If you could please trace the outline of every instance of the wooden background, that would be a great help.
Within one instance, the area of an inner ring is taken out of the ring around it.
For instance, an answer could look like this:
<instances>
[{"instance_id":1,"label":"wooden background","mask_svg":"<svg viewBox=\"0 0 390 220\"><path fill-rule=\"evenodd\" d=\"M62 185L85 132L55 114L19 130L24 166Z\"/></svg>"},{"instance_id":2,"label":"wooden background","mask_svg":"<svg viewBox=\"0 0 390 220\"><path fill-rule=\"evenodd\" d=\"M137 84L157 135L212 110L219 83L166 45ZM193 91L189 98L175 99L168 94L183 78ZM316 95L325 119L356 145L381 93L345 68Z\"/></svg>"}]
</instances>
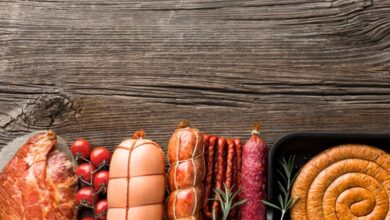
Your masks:
<instances>
[{"instance_id":1,"label":"wooden background","mask_svg":"<svg viewBox=\"0 0 390 220\"><path fill-rule=\"evenodd\" d=\"M263 135L269 144L288 132L301 131L333 131L390 132L390 0L149 0L136 1L122 0L45 0L39 1L5 0L0 3L0 148L13 138L33 130L51 128L69 141L79 137L86 137L95 145L114 146L138 129L145 129L149 137L166 147L169 137L181 118L190 119L193 125L208 133L248 138L254 120L263 123Z\"/></svg>"}]
</instances>

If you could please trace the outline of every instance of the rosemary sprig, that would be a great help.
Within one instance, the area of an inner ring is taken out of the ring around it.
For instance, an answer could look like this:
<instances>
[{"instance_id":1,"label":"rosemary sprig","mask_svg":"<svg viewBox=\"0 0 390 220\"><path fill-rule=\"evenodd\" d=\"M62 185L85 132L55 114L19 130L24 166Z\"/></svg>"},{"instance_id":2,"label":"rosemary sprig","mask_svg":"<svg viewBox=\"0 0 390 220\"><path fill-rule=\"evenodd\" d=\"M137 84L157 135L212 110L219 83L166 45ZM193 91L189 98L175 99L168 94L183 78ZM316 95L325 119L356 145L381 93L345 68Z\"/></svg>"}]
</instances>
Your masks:
<instances>
[{"instance_id":1,"label":"rosemary sprig","mask_svg":"<svg viewBox=\"0 0 390 220\"><path fill-rule=\"evenodd\" d=\"M235 202L234 201L239 194L241 190L241 188L239 188L236 192L232 193L234 186L231 188L227 187L225 183L224 184L224 192L220 189L213 189L217 196L217 199L210 199L213 200L218 200L220 204L222 212L222 220L227 220L229 215L230 211L239 206L245 203L246 201L245 199ZM217 215L213 209L213 220L217 220Z\"/></svg>"},{"instance_id":2,"label":"rosemary sprig","mask_svg":"<svg viewBox=\"0 0 390 220\"><path fill-rule=\"evenodd\" d=\"M289 157L287 160L284 157L280 162L282 169L277 169L277 171L280 175L282 177L282 181L278 181L278 185L281 192L281 194L279 194L277 198L279 204L275 204L271 202L263 200L262 201L265 205L269 206L278 210L281 211L281 216L280 220L284 220L283 219L288 210L294 205L297 200L292 198L290 194L292 186L296 179L299 173L298 171L295 175L293 173L295 157L294 155Z\"/></svg>"}]
</instances>

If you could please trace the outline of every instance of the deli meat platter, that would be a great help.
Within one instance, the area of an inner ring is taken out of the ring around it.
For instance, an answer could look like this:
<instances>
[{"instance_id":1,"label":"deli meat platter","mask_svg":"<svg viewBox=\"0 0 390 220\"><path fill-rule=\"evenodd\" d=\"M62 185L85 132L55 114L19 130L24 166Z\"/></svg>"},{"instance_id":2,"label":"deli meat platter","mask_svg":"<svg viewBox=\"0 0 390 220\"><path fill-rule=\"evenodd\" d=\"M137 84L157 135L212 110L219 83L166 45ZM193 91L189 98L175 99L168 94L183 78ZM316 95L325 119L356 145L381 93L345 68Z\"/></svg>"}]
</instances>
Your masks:
<instances>
[{"instance_id":1,"label":"deli meat platter","mask_svg":"<svg viewBox=\"0 0 390 220\"><path fill-rule=\"evenodd\" d=\"M256 123L248 130L249 138L244 140L239 137L223 136L204 132L190 125L188 120L182 119L176 126L172 126L172 132L165 152L162 147L167 143L158 143L143 130L138 130L118 142L111 152L107 146L96 146L86 137L81 137L74 140L66 140L52 130L35 131L15 139L6 145L0 153L0 220L28 219L111 220L256 220L361 219L390 220L390 134L326 133L291 133L277 140L270 150L263 138L260 123Z\"/></svg>"}]
</instances>

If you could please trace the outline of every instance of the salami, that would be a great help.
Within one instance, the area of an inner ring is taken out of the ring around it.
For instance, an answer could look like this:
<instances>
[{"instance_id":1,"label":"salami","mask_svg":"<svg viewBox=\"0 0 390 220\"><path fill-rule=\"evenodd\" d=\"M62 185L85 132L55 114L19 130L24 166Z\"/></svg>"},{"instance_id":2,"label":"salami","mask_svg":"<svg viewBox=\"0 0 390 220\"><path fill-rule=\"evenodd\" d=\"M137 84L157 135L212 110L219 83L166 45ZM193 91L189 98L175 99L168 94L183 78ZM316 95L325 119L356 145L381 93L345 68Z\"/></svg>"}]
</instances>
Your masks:
<instances>
[{"instance_id":1,"label":"salami","mask_svg":"<svg viewBox=\"0 0 390 220\"><path fill-rule=\"evenodd\" d=\"M243 147L242 152L241 186L242 190L241 194L241 198L248 200L245 204L240 207L241 215L241 220L266 220L266 210L265 205L260 201L266 199L266 195L267 165L267 161L268 153L267 146L263 139L259 135L260 125L256 124L251 137L246 143Z\"/></svg>"}]
</instances>

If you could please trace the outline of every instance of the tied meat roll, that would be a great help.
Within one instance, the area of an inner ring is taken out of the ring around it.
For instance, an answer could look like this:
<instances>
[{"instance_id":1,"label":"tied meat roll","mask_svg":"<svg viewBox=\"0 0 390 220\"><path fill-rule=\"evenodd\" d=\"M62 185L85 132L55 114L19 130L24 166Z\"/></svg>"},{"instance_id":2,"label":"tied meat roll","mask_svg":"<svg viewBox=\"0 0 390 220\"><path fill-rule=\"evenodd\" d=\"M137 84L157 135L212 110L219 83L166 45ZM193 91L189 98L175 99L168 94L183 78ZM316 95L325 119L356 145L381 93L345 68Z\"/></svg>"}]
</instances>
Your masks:
<instances>
[{"instance_id":1,"label":"tied meat roll","mask_svg":"<svg viewBox=\"0 0 390 220\"><path fill-rule=\"evenodd\" d=\"M108 200L108 205L107 220L160 220L164 219L164 210L163 205L165 194L165 161L163 151L157 143L144 138L144 131L137 131L133 136L133 138L126 140L119 144L113 154L110 165L108 190L107 194Z\"/></svg>"},{"instance_id":2,"label":"tied meat roll","mask_svg":"<svg viewBox=\"0 0 390 220\"><path fill-rule=\"evenodd\" d=\"M390 155L379 149L365 145L349 145L342 145L329 149L318 155L308 162L302 169L294 184L292 191L292 197L297 201L291 211L291 219L294 220L331 220L335 219L346 220L362 219L385 220L390 220Z\"/></svg>"},{"instance_id":3,"label":"tied meat roll","mask_svg":"<svg viewBox=\"0 0 390 220\"><path fill-rule=\"evenodd\" d=\"M202 206L203 197L202 196L203 192L202 183L204 176L204 147L203 145L204 139L202 134L199 130L188 127L189 125L188 121L182 121L178 129L177 128L169 140L168 151L168 159L170 166L168 173L168 186L170 194L167 200L167 216L169 220L201 220L201 215L200 210Z\"/></svg>"}]
</instances>

